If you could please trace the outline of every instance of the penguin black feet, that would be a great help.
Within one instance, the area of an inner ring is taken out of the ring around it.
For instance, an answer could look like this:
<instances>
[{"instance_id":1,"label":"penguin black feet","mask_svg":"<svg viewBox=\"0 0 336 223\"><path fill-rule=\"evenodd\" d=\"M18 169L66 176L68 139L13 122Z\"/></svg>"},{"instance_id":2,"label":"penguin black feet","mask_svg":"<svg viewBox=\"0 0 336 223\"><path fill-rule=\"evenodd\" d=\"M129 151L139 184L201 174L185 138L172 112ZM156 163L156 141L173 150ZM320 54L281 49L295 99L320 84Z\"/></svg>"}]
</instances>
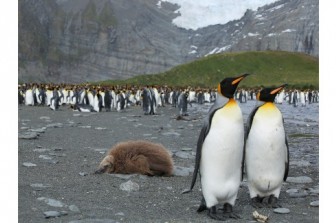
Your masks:
<instances>
[{"instance_id":1,"label":"penguin black feet","mask_svg":"<svg viewBox=\"0 0 336 223\"><path fill-rule=\"evenodd\" d=\"M221 215L217 214L216 206L214 206L209 209L208 208L208 213L207 213L209 217L215 220L224 221L228 220L229 218L234 219L240 219L241 217L233 212L233 209L231 204L225 203L223 207L223 214Z\"/></svg>"},{"instance_id":2,"label":"penguin black feet","mask_svg":"<svg viewBox=\"0 0 336 223\"><path fill-rule=\"evenodd\" d=\"M198 209L197 210L198 213L203 211L207 209L206 203L204 197L202 197L201 203Z\"/></svg>"},{"instance_id":3,"label":"penguin black feet","mask_svg":"<svg viewBox=\"0 0 336 223\"><path fill-rule=\"evenodd\" d=\"M251 199L252 203L252 206L256 208L265 208L263 207L270 208L278 208L282 206L279 204L278 203L278 199L273 195L268 196L264 197L259 197L259 194L258 196Z\"/></svg>"}]
</instances>

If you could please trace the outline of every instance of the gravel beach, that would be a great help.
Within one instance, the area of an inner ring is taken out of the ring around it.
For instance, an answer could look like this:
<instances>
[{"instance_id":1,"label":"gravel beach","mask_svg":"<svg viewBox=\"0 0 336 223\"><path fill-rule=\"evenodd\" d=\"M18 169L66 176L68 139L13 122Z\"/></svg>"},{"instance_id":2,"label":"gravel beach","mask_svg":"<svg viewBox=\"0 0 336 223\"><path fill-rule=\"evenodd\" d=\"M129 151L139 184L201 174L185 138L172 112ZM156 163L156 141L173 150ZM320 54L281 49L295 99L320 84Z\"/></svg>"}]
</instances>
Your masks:
<instances>
[{"instance_id":1,"label":"gravel beach","mask_svg":"<svg viewBox=\"0 0 336 223\"><path fill-rule=\"evenodd\" d=\"M61 106L57 112L47 107L18 105L18 219L20 223L59 222L84 223L117 222L216 222L208 217L206 212L196 213L201 197L199 178L192 193L180 194L190 186L194 164L197 140L203 122L203 118L212 104L195 105L188 107L189 115L177 120L178 110L170 105L159 107L157 115L144 115L141 107L131 107L121 112L82 113L71 109L67 106ZM277 106L282 111L290 149L290 166L288 179L283 185L279 199L282 209L256 209L251 206L246 180L242 182L234 210L242 218L238 220L230 220L226 222L257 222L253 217L253 211L268 217L268 222L293 222L298 223L319 222L319 103L309 104L305 107L294 107L286 103ZM171 151L175 166L174 177L151 177L139 175L93 174L108 150L119 141L143 139L162 144ZM256 100L240 104L246 124L248 115L257 104Z\"/></svg>"}]
</instances>

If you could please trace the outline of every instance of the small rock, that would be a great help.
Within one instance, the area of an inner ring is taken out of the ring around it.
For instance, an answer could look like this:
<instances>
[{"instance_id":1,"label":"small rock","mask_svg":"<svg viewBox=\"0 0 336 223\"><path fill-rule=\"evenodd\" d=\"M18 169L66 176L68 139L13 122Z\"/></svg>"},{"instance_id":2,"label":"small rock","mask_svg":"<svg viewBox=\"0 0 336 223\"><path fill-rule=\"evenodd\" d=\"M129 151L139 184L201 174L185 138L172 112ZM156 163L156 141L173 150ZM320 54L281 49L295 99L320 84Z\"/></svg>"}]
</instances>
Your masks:
<instances>
[{"instance_id":1,"label":"small rock","mask_svg":"<svg viewBox=\"0 0 336 223\"><path fill-rule=\"evenodd\" d=\"M110 219L98 219L91 218L87 219L75 220L68 222L71 223L117 223L117 221Z\"/></svg>"},{"instance_id":2,"label":"small rock","mask_svg":"<svg viewBox=\"0 0 336 223\"><path fill-rule=\"evenodd\" d=\"M19 133L18 136L19 139L36 139L38 137L38 133L36 132L26 132L22 133Z\"/></svg>"},{"instance_id":3,"label":"small rock","mask_svg":"<svg viewBox=\"0 0 336 223\"><path fill-rule=\"evenodd\" d=\"M50 151L50 149L46 149L38 148L40 149L35 149L32 151L42 153L43 152Z\"/></svg>"},{"instance_id":4,"label":"small rock","mask_svg":"<svg viewBox=\"0 0 336 223\"><path fill-rule=\"evenodd\" d=\"M80 212L79 208L75 205L70 205L69 208L69 210L73 212L80 213Z\"/></svg>"},{"instance_id":5,"label":"small rock","mask_svg":"<svg viewBox=\"0 0 336 223\"><path fill-rule=\"evenodd\" d=\"M275 208L277 209L273 209L274 214L275 213L282 214L286 214L290 213L290 210L286 208Z\"/></svg>"},{"instance_id":6,"label":"small rock","mask_svg":"<svg viewBox=\"0 0 336 223\"><path fill-rule=\"evenodd\" d=\"M65 211L60 211L62 212L54 211L45 211L47 212L43 212L43 213L46 219L47 218L54 218L63 216L69 214Z\"/></svg>"},{"instance_id":7,"label":"small rock","mask_svg":"<svg viewBox=\"0 0 336 223\"><path fill-rule=\"evenodd\" d=\"M174 169L173 175L178 176L189 176L190 172L190 168L183 167L179 166L175 166Z\"/></svg>"},{"instance_id":8,"label":"small rock","mask_svg":"<svg viewBox=\"0 0 336 223\"><path fill-rule=\"evenodd\" d=\"M104 130L108 128L102 127L95 127L96 130Z\"/></svg>"},{"instance_id":9,"label":"small rock","mask_svg":"<svg viewBox=\"0 0 336 223\"><path fill-rule=\"evenodd\" d=\"M177 136L177 137L181 135L182 134L180 134L176 132L171 131L169 132L162 133L162 135L167 136Z\"/></svg>"},{"instance_id":10,"label":"small rock","mask_svg":"<svg viewBox=\"0 0 336 223\"><path fill-rule=\"evenodd\" d=\"M28 131L39 133L44 133L46 129L46 127L42 127L42 128L35 129L31 129Z\"/></svg>"},{"instance_id":11,"label":"small rock","mask_svg":"<svg viewBox=\"0 0 336 223\"><path fill-rule=\"evenodd\" d=\"M193 157L190 153L181 151L179 151L175 153L175 157L176 156L183 159L192 159Z\"/></svg>"},{"instance_id":12,"label":"small rock","mask_svg":"<svg viewBox=\"0 0 336 223\"><path fill-rule=\"evenodd\" d=\"M49 121L50 117L46 116L41 116L40 118L41 120L44 119L46 120L47 118Z\"/></svg>"},{"instance_id":13,"label":"small rock","mask_svg":"<svg viewBox=\"0 0 336 223\"><path fill-rule=\"evenodd\" d=\"M36 198L38 199L36 200L43 201L48 205L54 207L63 207L66 205L60 201L53 199L42 197L38 197L40 198Z\"/></svg>"},{"instance_id":14,"label":"small rock","mask_svg":"<svg viewBox=\"0 0 336 223\"><path fill-rule=\"evenodd\" d=\"M137 183L133 182L130 180L126 182L121 184L120 187L121 190L129 192L138 191L139 191L140 187Z\"/></svg>"},{"instance_id":15,"label":"small rock","mask_svg":"<svg viewBox=\"0 0 336 223\"><path fill-rule=\"evenodd\" d=\"M22 165L26 167L33 167L38 166L36 164L28 162L24 162Z\"/></svg>"},{"instance_id":16,"label":"small rock","mask_svg":"<svg viewBox=\"0 0 336 223\"><path fill-rule=\"evenodd\" d=\"M138 174L109 174L110 176L126 180L128 180L136 176L138 176Z\"/></svg>"},{"instance_id":17,"label":"small rock","mask_svg":"<svg viewBox=\"0 0 336 223\"><path fill-rule=\"evenodd\" d=\"M286 182L291 183L312 183L313 181L310 177L306 176L300 176L298 177L287 177L287 178Z\"/></svg>"},{"instance_id":18,"label":"small rock","mask_svg":"<svg viewBox=\"0 0 336 223\"><path fill-rule=\"evenodd\" d=\"M294 160L296 161L291 161L290 163L291 165L295 165L301 167L305 167L310 166L310 162L302 160Z\"/></svg>"},{"instance_id":19,"label":"small rock","mask_svg":"<svg viewBox=\"0 0 336 223\"><path fill-rule=\"evenodd\" d=\"M182 151L192 151L193 149L194 148L190 148L184 147L186 148L181 148Z\"/></svg>"},{"instance_id":20,"label":"small rock","mask_svg":"<svg viewBox=\"0 0 336 223\"><path fill-rule=\"evenodd\" d=\"M91 128L91 126L78 126L81 128Z\"/></svg>"},{"instance_id":21,"label":"small rock","mask_svg":"<svg viewBox=\"0 0 336 223\"><path fill-rule=\"evenodd\" d=\"M49 184L45 184L45 185L40 183L37 183L29 185L34 188L36 190L41 190L46 188L53 187Z\"/></svg>"},{"instance_id":22,"label":"small rock","mask_svg":"<svg viewBox=\"0 0 336 223\"><path fill-rule=\"evenodd\" d=\"M45 127L50 128L59 128L63 127L63 124L61 123L53 123L49 124Z\"/></svg>"},{"instance_id":23,"label":"small rock","mask_svg":"<svg viewBox=\"0 0 336 223\"><path fill-rule=\"evenodd\" d=\"M82 176L87 176L89 174L86 172L80 172L79 175Z\"/></svg>"},{"instance_id":24,"label":"small rock","mask_svg":"<svg viewBox=\"0 0 336 223\"><path fill-rule=\"evenodd\" d=\"M305 190L304 192L290 193L289 194L290 197L293 198L302 198L308 196L308 194Z\"/></svg>"},{"instance_id":25,"label":"small rock","mask_svg":"<svg viewBox=\"0 0 336 223\"><path fill-rule=\"evenodd\" d=\"M40 155L39 158L47 160L51 160L53 158L47 155Z\"/></svg>"},{"instance_id":26,"label":"small rock","mask_svg":"<svg viewBox=\"0 0 336 223\"><path fill-rule=\"evenodd\" d=\"M51 218L60 217L61 215L61 213L57 211L45 211L47 212L43 212L43 213L46 219L47 218Z\"/></svg>"},{"instance_id":27,"label":"small rock","mask_svg":"<svg viewBox=\"0 0 336 223\"><path fill-rule=\"evenodd\" d=\"M297 189L289 189L285 191L290 194L293 193L297 193L300 191Z\"/></svg>"},{"instance_id":28,"label":"small rock","mask_svg":"<svg viewBox=\"0 0 336 223\"><path fill-rule=\"evenodd\" d=\"M310 201L310 206L315 207L319 207L319 200L311 202Z\"/></svg>"}]
</instances>

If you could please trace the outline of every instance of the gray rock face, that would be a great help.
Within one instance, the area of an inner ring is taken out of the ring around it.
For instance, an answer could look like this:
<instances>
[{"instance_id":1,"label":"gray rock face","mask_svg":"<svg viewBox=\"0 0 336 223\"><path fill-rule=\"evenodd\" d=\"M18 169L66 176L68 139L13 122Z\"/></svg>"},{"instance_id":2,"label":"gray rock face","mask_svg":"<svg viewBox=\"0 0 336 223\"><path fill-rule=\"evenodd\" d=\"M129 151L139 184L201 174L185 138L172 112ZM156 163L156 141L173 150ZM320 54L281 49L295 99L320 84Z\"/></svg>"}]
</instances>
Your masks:
<instances>
[{"instance_id":1,"label":"gray rock face","mask_svg":"<svg viewBox=\"0 0 336 223\"><path fill-rule=\"evenodd\" d=\"M179 15L175 12L179 6L166 2L161 2L161 8L157 7L157 0L99 1L79 0L47 1L37 0L31 1L19 0L19 81L27 82L32 81L69 82L96 81L108 79L123 79L142 74L163 72L175 66L210 54L222 52L260 50L280 50L306 53L318 57L319 47L319 7L318 0L281 0L253 11L248 10L242 18L223 25L215 25L195 30L188 30L175 26L171 21Z\"/></svg>"}]
</instances>

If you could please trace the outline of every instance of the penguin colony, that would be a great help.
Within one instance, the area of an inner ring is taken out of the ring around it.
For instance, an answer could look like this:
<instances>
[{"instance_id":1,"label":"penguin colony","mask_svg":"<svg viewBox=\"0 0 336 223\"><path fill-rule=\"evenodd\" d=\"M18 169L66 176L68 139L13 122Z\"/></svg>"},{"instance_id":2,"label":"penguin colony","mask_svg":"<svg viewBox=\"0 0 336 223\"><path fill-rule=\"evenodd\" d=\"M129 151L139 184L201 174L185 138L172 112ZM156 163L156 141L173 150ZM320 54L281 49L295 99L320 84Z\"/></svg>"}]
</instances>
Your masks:
<instances>
[{"instance_id":1,"label":"penguin colony","mask_svg":"<svg viewBox=\"0 0 336 223\"><path fill-rule=\"evenodd\" d=\"M124 109L130 104L142 106L145 115L153 115L157 113L157 107L169 104L178 108L181 116L187 115L186 106L194 101L200 104L207 102L215 102L204 119L204 123L199 135L197 143L195 166L190 189L182 193L188 193L192 190L199 175L202 191L202 198L197 212L207 211L208 217L218 220L226 220L230 218L240 218L233 210L242 178L245 172L252 205L257 208L266 207L273 208L280 207L278 201L282 184L287 179L289 168L289 155L288 144L282 115L276 104L285 101L297 107L299 102L304 106L308 103L318 102L318 91L297 92L296 90L285 92L286 84L273 88L265 88L259 91L243 90L236 91L238 86L249 74L245 74L237 77L227 77L219 83L217 92L188 89L177 91L171 89L164 91L148 86L139 89L130 94L125 91L118 91L88 87L69 89L55 87L47 88L32 86L19 87L19 103L27 105L45 104L55 111L64 103L71 104L73 109L83 112L101 112L103 107L107 111ZM172 176L174 167L170 153L162 145L140 140L123 142L115 145L101 162L96 173L120 173L124 174L137 173L152 176ZM243 103L254 98L264 103L252 111L248 118L245 129L241 110L237 102ZM222 204L222 208L217 207Z\"/></svg>"}]
</instances>

